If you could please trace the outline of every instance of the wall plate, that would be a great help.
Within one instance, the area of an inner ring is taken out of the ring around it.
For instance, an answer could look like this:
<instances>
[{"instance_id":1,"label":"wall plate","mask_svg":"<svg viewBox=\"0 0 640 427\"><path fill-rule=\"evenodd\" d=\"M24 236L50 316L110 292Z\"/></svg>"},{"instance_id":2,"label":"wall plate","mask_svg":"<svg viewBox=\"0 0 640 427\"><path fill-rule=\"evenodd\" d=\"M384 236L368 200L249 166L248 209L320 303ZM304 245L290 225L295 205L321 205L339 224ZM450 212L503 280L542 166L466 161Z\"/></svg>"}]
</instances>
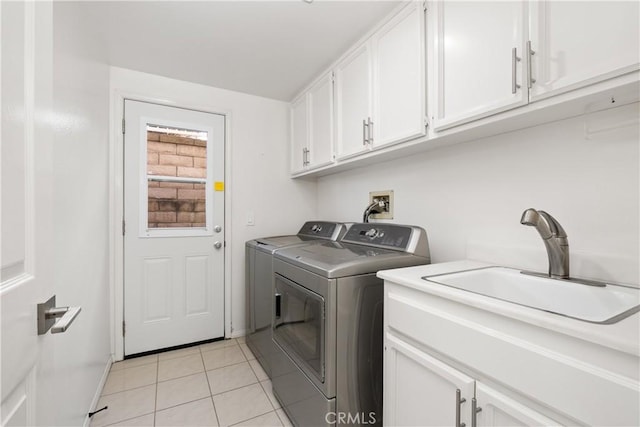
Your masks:
<instances>
[{"instance_id":1,"label":"wall plate","mask_svg":"<svg viewBox=\"0 0 640 427\"><path fill-rule=\"evenodd\" d=\"M384 191L379 191L369 192L369 202L370 204L374 202L374 199L385 199L387 208L386 212L371 214L370 217L372 219L393 219L394 195L393 190L388 190Z\"/></svg>"}]
</instances>

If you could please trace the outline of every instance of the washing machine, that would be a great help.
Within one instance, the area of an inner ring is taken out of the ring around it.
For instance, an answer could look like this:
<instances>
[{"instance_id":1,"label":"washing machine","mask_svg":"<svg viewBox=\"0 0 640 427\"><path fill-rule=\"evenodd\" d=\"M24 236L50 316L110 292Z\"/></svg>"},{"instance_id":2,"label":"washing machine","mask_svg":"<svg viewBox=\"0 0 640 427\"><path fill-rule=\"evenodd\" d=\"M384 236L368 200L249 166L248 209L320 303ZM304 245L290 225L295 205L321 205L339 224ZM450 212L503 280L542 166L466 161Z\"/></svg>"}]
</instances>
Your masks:
<instances>
[{"instance_id":1,"label":"washing machine","mask_svg":"<svg viewBox=\"0 0 640 427\"><path fill-rule=\"evenodd\" d=\"M322 221L307 221L296 234L260 238L247 241L245 248L245 269L247 328L246 342L267 374L271 379L271 366L270 359L274 350L271 333L273 285L273 255L277 250L288 247L302 246L329 241L335 241L342 237L347 231L349 224L345 223Z\"/></svg>"}]
</instances>

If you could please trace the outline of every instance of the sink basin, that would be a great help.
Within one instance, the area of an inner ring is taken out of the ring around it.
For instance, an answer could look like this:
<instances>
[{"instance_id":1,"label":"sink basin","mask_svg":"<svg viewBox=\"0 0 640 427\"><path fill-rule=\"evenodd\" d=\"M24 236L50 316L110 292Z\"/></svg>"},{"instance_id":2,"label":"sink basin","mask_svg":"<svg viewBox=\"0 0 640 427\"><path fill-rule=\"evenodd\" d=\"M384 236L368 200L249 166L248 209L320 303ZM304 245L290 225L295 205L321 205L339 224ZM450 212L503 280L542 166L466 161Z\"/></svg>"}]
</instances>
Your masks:
<instances>
[{"instance_id":1,"label":"sink basin","mask_svg":"<svg viewBox=\"0 0 640 427\"><path fill-rule=\"evenodd\" d=\"M581 283L522 274L520 270L503 267L488 267L479 269L423 277L424 280L544 311L588 322L609 324L617 322L630 315L640 311L640 289L608 284L602 287L585 285Z\"/></svg>"}]
</instances>

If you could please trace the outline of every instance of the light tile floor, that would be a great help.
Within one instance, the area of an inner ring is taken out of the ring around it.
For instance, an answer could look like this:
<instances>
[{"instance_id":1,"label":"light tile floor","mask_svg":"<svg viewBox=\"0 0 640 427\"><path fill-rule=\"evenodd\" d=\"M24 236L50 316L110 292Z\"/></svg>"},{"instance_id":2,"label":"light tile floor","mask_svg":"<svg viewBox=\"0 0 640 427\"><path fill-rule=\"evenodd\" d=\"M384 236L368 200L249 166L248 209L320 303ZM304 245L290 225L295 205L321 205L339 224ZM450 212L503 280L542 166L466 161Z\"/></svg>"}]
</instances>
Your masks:
<instances>
[{"instance_id":1,"label":"light tile floor","mask_svg":"<svg viewBox=\"0 0 640 427\"><path fill-rule=\"evenodd\" d=\"M113 364L97 407L110 407L92 417L91 427L115 426L292 426L288 418L273 395L268 377L244 342L244 338L221 341L119 362Z\"/></svg>"}]
</instances>

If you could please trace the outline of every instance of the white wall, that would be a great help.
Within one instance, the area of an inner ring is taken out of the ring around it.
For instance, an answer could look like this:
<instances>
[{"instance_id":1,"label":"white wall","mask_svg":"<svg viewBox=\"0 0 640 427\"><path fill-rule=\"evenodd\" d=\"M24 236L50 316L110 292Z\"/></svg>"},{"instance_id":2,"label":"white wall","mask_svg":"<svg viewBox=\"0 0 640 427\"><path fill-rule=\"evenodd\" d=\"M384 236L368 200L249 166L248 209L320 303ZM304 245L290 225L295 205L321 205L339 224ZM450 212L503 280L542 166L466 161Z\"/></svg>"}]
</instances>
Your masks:
<instances>
[{"instance_id":1,"label":"white wall","mask_svg":"<svg viewBox=\"0 0 640 427\"><path fill-rule=\"evenodd\" d=\"M84 422L111 356L110 339L109 283L108 184L109 77L107 65L92 58L101 46L87 34L77 34L72 29L77 18L68 4L54 3L53 97L52 123L54 128L53 168L54 280L58 305L81 306L82 311L66 333L55 336L55 362L51 373L57 400L50 394L46 400L53 402L57 420L43 420L44 424L69 425L80 425Z\"/></svg>"},{"instance_id":2,"label":"white wall","mask_svg":"<svg viewBox=\"0 0 640 427\"><path fill-rule=\"evenodd\" d=\"M141 99L152 99L174 105L225 113L231 118L227 136L227 181L225 187L229 207L231 229L226 229L226 256L230 258L230 271L225 272L231 283L231 319L233 336L244 334L245 324L244 255L244 241L257 237L284 234L295 234L304 221L317 217L315 213L315 182L295 181L289 179L288 125L288 103L227 90L210 87L120 68L112 67L111 72L112 103L118 93ZM246 217L249 210L255 213L255 226L246 226ZM121 118L116 117L114 122L118 123Z\"/></svg>"},{"instance_id":3,"label":"white wall","mask_svg":"<svg viewBox=\"0 0 640 427\"><path fill-rule=\"evenodd\" d=\"M639 153L638 104L627 106L422 153L418 155L324 177L318 180L318 196L319 216L327 219L360 221L370 191L392 189L395 193L394 222L419 225L427 229L433 263L470 258L547 272L547 260L543 242L536 231L519 223L522 211L530 207L547 211L562 224L569 237L572 275L639 284Z\"/></svg>"}]
</instances>

